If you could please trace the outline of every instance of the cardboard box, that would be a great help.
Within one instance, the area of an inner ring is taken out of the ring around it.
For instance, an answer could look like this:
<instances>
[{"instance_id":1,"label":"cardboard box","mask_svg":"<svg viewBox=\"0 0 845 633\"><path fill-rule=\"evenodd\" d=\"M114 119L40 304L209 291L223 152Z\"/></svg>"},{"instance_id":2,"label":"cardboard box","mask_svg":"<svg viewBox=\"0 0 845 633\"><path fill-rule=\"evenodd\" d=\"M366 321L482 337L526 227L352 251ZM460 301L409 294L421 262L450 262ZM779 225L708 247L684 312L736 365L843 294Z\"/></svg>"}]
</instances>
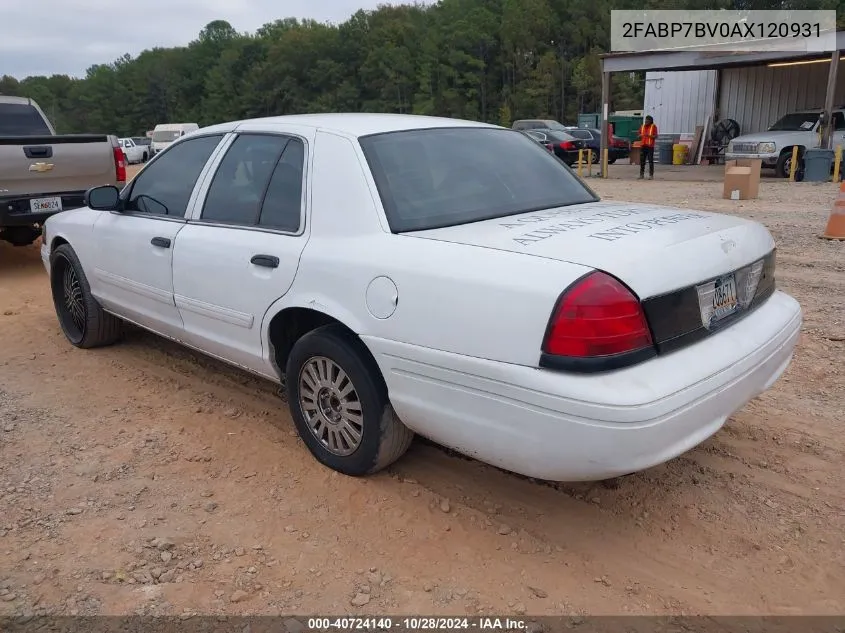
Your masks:
<instances>
[{"instance_id":1,"label":"cardboard box","mask_svg":"<svg viewBox=\"0 0 845 633\"><path fill-rule=\"evenodd\" d=\"M723 194L724 199L741 200L758 198L761 167L763 162L759 159L743 159L739 160L726 161Z\"/></svg>"}]
</instances>

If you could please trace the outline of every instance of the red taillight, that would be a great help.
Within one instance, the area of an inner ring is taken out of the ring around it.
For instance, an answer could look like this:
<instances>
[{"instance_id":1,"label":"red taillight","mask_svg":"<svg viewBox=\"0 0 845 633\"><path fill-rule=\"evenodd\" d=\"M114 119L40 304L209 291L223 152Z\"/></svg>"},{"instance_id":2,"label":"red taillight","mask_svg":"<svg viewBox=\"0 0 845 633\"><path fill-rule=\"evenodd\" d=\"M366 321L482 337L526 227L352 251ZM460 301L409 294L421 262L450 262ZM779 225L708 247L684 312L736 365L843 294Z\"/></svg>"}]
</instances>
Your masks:
<instances>
[{"instance_id":1,"label":"red taillight","mask_svg":"<svg viewBox=\"0 0 845 633\"><path fill-rule=\"evenodd\" d=\"M125 156L121 147L114 147L113 150L114 160L116 175L116 180L119 182L125 182L127 177L126 174L126 167Z\"/></svg>"},{"instance_id":2,"label":"red taillight","mask_svg":"<svg viewBox=\"0 0 845 633\"><path fill-rule=\"evenodd\" d=\"M564 141L560 143L560 148L567 151L576 149L575 145L573 142L569 141Z\"/></svg>"},{"instance_id":3,"label":"red taillight","mask_svg":"<svg viewBox=\"0 0 845 633\"><path fill-rule=\"evenodd\" d=\"M543 352L550 355L574 358L587 358L621 354L653 347L653 341L640 302L634 294L614 277L600 271L596 271L584 277L562 296L553 314L543 346Z\"/></svg>"}]
</instances>

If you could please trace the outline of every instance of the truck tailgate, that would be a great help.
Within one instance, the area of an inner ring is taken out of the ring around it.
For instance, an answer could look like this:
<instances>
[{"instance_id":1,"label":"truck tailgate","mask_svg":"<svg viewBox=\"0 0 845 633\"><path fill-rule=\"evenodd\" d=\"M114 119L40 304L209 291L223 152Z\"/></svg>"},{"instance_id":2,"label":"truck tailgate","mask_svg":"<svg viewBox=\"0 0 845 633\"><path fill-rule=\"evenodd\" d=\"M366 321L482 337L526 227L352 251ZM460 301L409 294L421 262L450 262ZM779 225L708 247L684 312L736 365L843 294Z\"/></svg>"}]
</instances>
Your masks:
<instances>
[{"instance_id":1,"label":"truck tailgate","mask_svg":"<svg viewBox=\"0 0 845 633\"><path fill-rule=\"evenodd\" d=\"M113 148L109 137L105 135L62 135L53 136L0 137L0 194L7 195L81 191L100 184L117 184Z\"/></svg>"}]
</instances>

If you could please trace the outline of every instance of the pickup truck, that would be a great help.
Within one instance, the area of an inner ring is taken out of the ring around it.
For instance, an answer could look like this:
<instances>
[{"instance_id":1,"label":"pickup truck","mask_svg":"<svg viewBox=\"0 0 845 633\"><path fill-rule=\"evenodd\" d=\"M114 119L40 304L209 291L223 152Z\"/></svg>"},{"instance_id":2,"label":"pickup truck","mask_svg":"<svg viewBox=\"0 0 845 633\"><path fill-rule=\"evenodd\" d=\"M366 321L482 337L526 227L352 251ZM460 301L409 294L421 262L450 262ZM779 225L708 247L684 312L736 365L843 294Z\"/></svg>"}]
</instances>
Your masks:
<instances>
[{"instance_id":1,"label":"pickup truck","mask_svg":"<svg viewBox=\"0 0 845 633\"><path fill-rule=\"evenodd\" d=\"M32 243L41 235L41 227L48 217L62 211L84 206L83 197L86 190L94 186L109 184L122 188L126 180L126 166L123 152L114 136L102 134L55 135L55 130L36 102L27 98L0 95L0 238L16 246L24 246Z\"/></svg>"},{"instance_id":2,"label":"pickup truck","mask_svg":"<svg viewBox=\"0 0 845 633\"><path fill-rule=\"evenodd\" d=\"M726 160L747 159L761 159L763 167L774 168L779 177L788 177L790 173L793 147L799 147L799 156L807 149L820 148L820 120L821 110L809 110L786 114L765 132L738 136L730 142L725 154ZM840 145L845 146L845 110L833 110L832 117L834 126L833 139L833 147Z\"/></svg>"}]
</instances>

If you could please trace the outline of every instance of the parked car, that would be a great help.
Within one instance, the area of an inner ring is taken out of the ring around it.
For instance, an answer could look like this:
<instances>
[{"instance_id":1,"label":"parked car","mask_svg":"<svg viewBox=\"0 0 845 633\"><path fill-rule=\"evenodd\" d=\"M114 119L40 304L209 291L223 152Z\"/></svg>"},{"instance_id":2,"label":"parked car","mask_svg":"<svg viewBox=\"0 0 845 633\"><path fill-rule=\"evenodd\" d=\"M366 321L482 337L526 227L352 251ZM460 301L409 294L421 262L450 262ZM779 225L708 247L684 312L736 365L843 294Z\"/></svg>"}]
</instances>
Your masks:
<instances>
[{"instance_id":1,"label":"parked car","mask_svg":"<svg viewBox=\"0 0 845 633\"><path fill-rule=\"evenodd\" d=\"M28 98L0 95L0 238L16 246L23 246L33 243L41 233L41 226L48 217L62 211L83 206L83 197L86 190L94 185L107 184L122 186L126 178L124 157L115 137L103 134L55 135L55 130L36 102Z\"/></svg>"},{"instance_id":2,"label":"parked car","mask_svg":"<svg viewBox=\"0 0 845 633\"><path fill-rule=\"evenodd\" d=\"M185 135L199 129L198 123L166 123L156 125L151 139L150 150L152 156L168 147L172 142Z\"/></svg>"},{"instance_id":3,"label":"parked car","mask_svg":"<svg viewBox=\"0 0 845 633\"><path fill-rule=\"evenodd\" d=\"M567 127L567 132L572 136L583 141L586 147L592 150L591 157L592 162L596 164L600 163L601 153L601 130L594 128ZM630 154L630 145L627 140L612 134L608 148L608 163L613 165L617 160L628 158Z\"/></svg>"},{"instance_id":4,"label":"parked car","mask_svg":"<svg viewBox=\"0 0 845 633\"><path fill-rule=\"evenodd\" d=\"M512 129L520 131L542 129L564 131L566 130L566 126L554 120L542 119L532 119L530 120L518 120L512 123Z\"/></svg>"},{"instance_id":5,"label":"parked car","mask_svg":"<svg viewBox=\"0 0 845 633\"><path fill-rule=\"evenodd\" d=\"M545 146L569 166L571 166L578 161L579 150L586 148L584 142L575 138L566 132L548 129L540 130L527 130L526 133ZM587 160L586 154L583 154L583 161Z\"/></svg>"},{"instance_id":6,"label":"parked car","mask_svg":"<svg viewBox=\"0 0 845 633\"><path fill-rule=\"evenodd\" d=\"M821 109L788 113L780 119L765 132L738 136L729 142L725 155L725 160L748 159L761 159L763 167L773 168L779 177L789 177L791 166L792 149L797 146L801 156L805 150L820 147L820 121ZM832 117L834 127L833 138L833 145L845 145L845 112L841 109L833 112Z\"/></svg>"},{"instance_id":7,"label":"parked car","mask_svg":"<svg viewBox=\"0 0 845 633\"><path fill-rule=\"evenodd\" d=\"M84 349L115 343L126 320L283 385L298 434L319 462L350 476L381 470L406 452L414 433L501 468L546 480L598 480L638 471L682 454L715 433L735 411L774 383L788 365L802 325L800 304L775 287L774 240L762 224L724 214L600 200L572 171L523 134L483 123L407 115L317 114L265 118L211 126L180 139L147 163L123 191L108 185L86 192L87 207L48 219L41 254L49 276L59 325L70 343Z\"/></svg>"},{"instance_id":8,"label":"parked car","mask_svg":"<svg viewBox=\"0 0 845 633\"><path fill-rule=\"evenodd\" d=\"M143 145L139 145L135 143L134 139L130 138L120 138L119 142L123 150L127 163L131 164L142 163L147 161L149 157L149 148Z\"/></svg>"}]
</instances>

